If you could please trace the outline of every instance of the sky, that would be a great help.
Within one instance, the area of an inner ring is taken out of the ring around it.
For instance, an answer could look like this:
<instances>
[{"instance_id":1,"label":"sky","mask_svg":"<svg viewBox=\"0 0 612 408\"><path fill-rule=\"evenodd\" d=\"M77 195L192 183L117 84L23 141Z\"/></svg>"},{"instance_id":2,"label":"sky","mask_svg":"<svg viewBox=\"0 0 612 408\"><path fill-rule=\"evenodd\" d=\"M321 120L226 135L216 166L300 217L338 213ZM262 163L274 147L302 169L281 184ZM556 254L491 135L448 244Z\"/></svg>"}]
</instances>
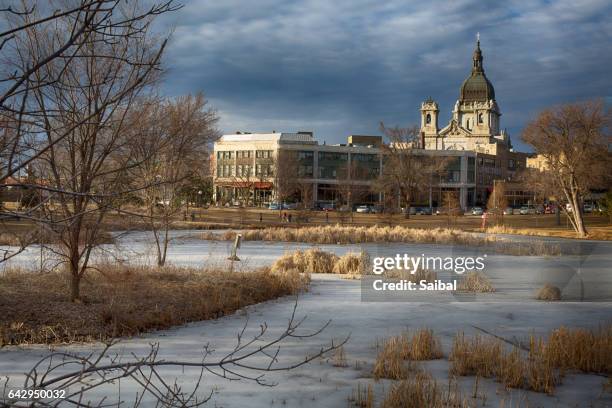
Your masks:
<instances>
[{"instance_id":1,"label":"sky","mask_svg":"<svg viewBox=\"0 0 612 408\"><path fill-rule=\"evenodd\" d=\"M507 129L516 150L529 150L520 140L521 129L541 110L552 105L602 97L612 103L612 2L605 0L482 1L478 0L434 1L382 0L248 0L184 0L182 9L159 19L160 28L173 31L165 59L166 72L162 92L171 96L202 91L219 114L221 132L313 131L319 142L342 143L349 134L380 134L379 124L405 127L420 124L419 104L430 96L440 104L440 127L447 125L462 82L469 75L476 34L480 33L485 72L494 86L498 105L502 111L501 126Z\"/></svg>"}]
</instances>

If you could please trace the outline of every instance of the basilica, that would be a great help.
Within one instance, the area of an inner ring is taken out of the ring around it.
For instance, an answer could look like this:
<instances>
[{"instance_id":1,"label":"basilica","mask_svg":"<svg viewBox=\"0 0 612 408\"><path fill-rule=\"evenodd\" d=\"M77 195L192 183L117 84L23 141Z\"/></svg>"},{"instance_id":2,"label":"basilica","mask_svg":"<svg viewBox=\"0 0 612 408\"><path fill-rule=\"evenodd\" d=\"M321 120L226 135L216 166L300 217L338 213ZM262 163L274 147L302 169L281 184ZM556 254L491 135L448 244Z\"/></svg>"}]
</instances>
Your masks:
<instances>
[{"instance_id":1,"label":"basilica","mask_svg":"<svg viewBox=\"0 0 612 408\"><path fill-rule=\"evenodd\" d=\"M454 106L450 122L443 128L439 128L439 111L438 104L430 98L421 104L421 132L423 147L429 150L466 150L495 155L500 154L500 150L511 151L512 147L508 136L504 130L500 130L500 121L501 111L496 101L494 87L485 74L483 63L483 56L478 38L473 54L471 72L461 86L459 96Z\"/></svg>"}]
</instances>

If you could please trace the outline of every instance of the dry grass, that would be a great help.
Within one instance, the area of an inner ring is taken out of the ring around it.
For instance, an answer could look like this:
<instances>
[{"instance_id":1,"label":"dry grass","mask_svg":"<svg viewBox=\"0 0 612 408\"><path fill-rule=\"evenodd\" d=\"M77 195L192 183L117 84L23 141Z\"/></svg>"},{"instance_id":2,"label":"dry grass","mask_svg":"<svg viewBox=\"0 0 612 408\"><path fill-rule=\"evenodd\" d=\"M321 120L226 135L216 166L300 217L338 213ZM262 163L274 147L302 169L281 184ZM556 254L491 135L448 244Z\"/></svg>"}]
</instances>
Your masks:
<instances>
[{"instance_id":1,"label":"dry grass","mask_svg":"<svg viewBox=\"0 0 612 408\"><path fill-rule=\"evenodd\" d=\"M552 332L544 349L546 356L554 366L565 371L570 370L575 370L587 373L595 373L608 375L612 374L612 326L602 327L595 330L559 328Z\"/></svg>"},{"instance_id":2,"label":"dry grass","mask_svg":"<svg viewBox=\"0 0 612 408\"><path fill-rule=\"evenodd\" d=\"M357 253L350 252L340 257L332 253L321 250L317 248L313 248L303 251L299 250L291 253L287 253L280 258L276 260L272 266L272 271L276 272L289 271L294 270L300 273L310 274L311 273L331 273L345 275L353 277L359 277L363 274L371 273L369 256L365 252Z\"/></svg>"},{"instance_id":3,"label":"dry grass","mask_svg":"<svg viewBox=\"0 0 612 408\"><path fill-rule=\"evenodd\" d=\"M338 259L334 265L333 273L339 274L362 275L364 271L365 267L364 262L364 253L360 254L349 252Z\"/></svg>"},{"instance_id":4,"label":"dry grass","mask_svg":"<svg viewBox=\"0 0 612 408\"><path fill-rule=\"evenodd\" d=\"M468 339L461 333L456 336L449 359L451 363L450 375L468 376L473 375L486 378L495 378L509 388L521 388L551 394L566 372L575 371L605 375L612 375L612 325L595 330L559 328L550 333L547 340L534 336L530 337L529 352L523 352L516 347L508 351L506 345L497 339L475 336Z\"/></svg>"},{"instance_id":5,"label":"dry grass","mask_svg":"<svg viewBox=\"0 0 612 408\"><path fill-rule=\"evenodd\" d=\"M329 252L323 251L317 248L313 248L303 251L299 250L292 253L288 253L276 260L272 266L272 272L282 272L294 270L300 273L304 273L308 274L313 273L332 273L335 265L339 258L337 255Z\"/></svg>"},{"instance_id":6,"label":"dry grass","mask_svg":"<svg viewBox=\"0 0 612 408\"><path fill-rule=\"evenodd\" d=\"M486 228L486 232L492 234L510 234L517 235L540 236L549 236L563 238L581 239L602 240L612 240L612 228L608 226L588 226L588 237L581 237L572 229L546 228L520 228L499 225Z\"/></svg>"},{"instance_id":7,"label":"dry grass","mask_svg":"<svg viewBox=\"0 0 612 408\"><path fill-rule=\"evenodd\" d=\"M537 300L552 301L557 301L561 299L561 290L557 287L549 284L545 284L538 292L536 298Z\"/></svg>"},{"instance_id":8,"label":"dry grass","mask_svg":"<svg viewBox=\"0 0 612 408\"><path fill-rule=\"evenodd\" d=\"M481 293L487 293L494 292L495 289L488 278L484 274L474 271L469 271L458 284L457 289L459 291Z\"/></svg>"},{"instance_id":9,"label":"dry grass","mask_svg":"<svg viewBox=\"0 0 612 408\"><path fill-rule=\"evenodd\" d=\"M53 343L100 340L121 336L129 336L155 329L163 329L193 321L212 319L232 313L245 306L286 295L293 294L307 286L308 278L296 272L273 272L268 268L241 273L215 269L202 269L171 267L159 268L137 266L99 265L87 274L81 286L83 302L79 304L68 302L68 276L60 271L42 274L30 271L10 270L0 275L0 344Z\"/></svg>"},{"instance_id":10,"label":"dry grass","mask_svg":"<svg viewBox=\"0 0 612 408\"><path fill-rule=\"evenodd\" d=\"M339 346L341 347L336 348L333 353L331 359L332 365L335 367L346 367L348 366L348 362L346 357L346 353L343 346Z\"/></svg>"},{"instance_id":11,"label":"dry grass","mask_svg":"<svg viewBox=\"0 0 612 408\"><path fill-rule=\"evenodd\" d=\"M240 231L245 241L298 242L317 244L345 244L402 242L473 246L483 247L496 252L514 255L530 255L555 256L560 254L560 246L556 244L543 242L525 243L516 242L493 235L481 235L457 229L443 228L434 228L430 229L412 228L398 225L394 226L358 226L329 225L323 226L294 228L272 227L261 229L253 229ZM230 230L222 234L205 233L200 235L200 239L211 239L234 240L236 232Z\"/></svg>"},{"instance_id":12,"label":"dry grass","mask_svg":"<svg viewBox=\"0 0 612 408\"><path fill-rule=\"evenodd\" d=\"M455 339L449 359L451 363L450 374L465 376L473 375L486 378L495 378L507 388L521 388L543 393L552 394L567 370L576 370L585 372L610 374L612 367L612 328L602 329L596 332L581 329L571 330L562 328L552 332L547 341L531 335L529 352L523 352L517 348L508 349L500 340L478 336L466 339L461 332Z\"/></svg>"},{"instance_id":13,"label":"dry grass","mask_svg":"<svg viewBox=\"0 0 612 408\"><path fill-rule=\"evenodd\" d=\"M268 241L301 242L320 244L347 244L375 242L411 242L472 245L481 244L485 242L494 241L494 238L483 237L473 233L459 230L445 228L423 229L398 226L353 226L330 225L323 226L296 228L270 228L242 231L243 239L253 241ZM230 240L234 239L236 232L228 231L220 237L225 240ZM209 234L203 234L201 238L208 239Z\"/></svg>"},{"instance_id":14,"label":"dry grass","mask_svg":"<svg viewBox=\"0 0 612 408\"><path fill-rule=\"evenodd\" d=\"M373 370L373 375L376 380L381 378L398 379L403 379L407 378L408 372L414 370L415 366L412 364L405 365L404 360L418 361L438 359L442 357L442 351L439 339L435 337L432 330L428 329L421 329L413 334L407 332L394 336L388 338L383 341L382 348L379 352L376 359Z\"/></svg>"},{"instance_id":15,"label":"dry grass","mask_svg":"<svg viewBox=\"0 0 612 408\"><path fill-rule=\"evenodd\" d=\"M374 408L374 397L373 388L371 384L367 384L367 386L362 386L362 384L358 382L357 387L354 387L351 395L348 399L349 403L349 406L356 408Z\"/></svg>"},{"instance_id":16,"label":"dry grass","mask_svg":"<svg viewBox=\"0 0 612 408\"><path fill-rule=\"evenodd\" d=\"M466 398L462 397L457 384L449 383L448 387L440 386L427 372L417 372L414 376L392 385L388 393L382 403L380 408L470 408L469 402Z\"/></svg>"}]
</instances>

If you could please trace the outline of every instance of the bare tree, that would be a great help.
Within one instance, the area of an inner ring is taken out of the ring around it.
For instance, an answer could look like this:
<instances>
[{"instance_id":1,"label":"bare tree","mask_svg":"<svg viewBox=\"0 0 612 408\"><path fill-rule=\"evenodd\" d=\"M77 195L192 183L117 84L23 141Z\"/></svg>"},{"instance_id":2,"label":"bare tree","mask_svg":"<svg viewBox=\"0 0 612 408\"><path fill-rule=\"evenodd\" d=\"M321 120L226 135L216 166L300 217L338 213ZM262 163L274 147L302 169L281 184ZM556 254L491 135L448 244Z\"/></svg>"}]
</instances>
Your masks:
<instances>
[{"instance_id":1,"label":"bare tree","mask_svg":"<svg viewBox=\"0 0 612 408\"><path fill-rule=\"evenodd\" d=\"M97 28L79 41L80 46L74 55L51 60L31 75L33 87L27 92L31 97L29 109L38 113L43 147L35 154L37 166L48 184L47 188L56 205L47 208L42 218L35 220L44 224L59 240L60 249L50 248L63 258L71 276L70 299L77 302L80 298L80 282L87 270L92 251L100 242L101 225L108 211L120 196L128 192L128 169L137 165L133 157L125 152L129 149L126 127L133 102L157 80L160 57L166 42L159 42L150 32L153 15L141 12L138 5L131 3L112 10L113 14L104 27ZM15 63L24 70L44 55L48 55L67 41L76 20L89 18L88 14L57 18L53 27L32 26L25 29L26 36L15 39L17 47ZM53 82L40 86L35 85L46 83L47 78L54 78ZM121 20L124 24L112 24Z\"/></svg>"},{"instance_id":2,"label":"bare tree","mask_svg":"<svg viewBox=\"0 0 612 408\"><path fill-rule=\"evenodd\" d=\"M430 186L432 175L441 171L447 165L447 160L441 157L426 155L420 144L420 135L418 127L402 128L397 127L387 128L382 122L379 127L390 142L382 146L385 159L382 175L380 181L382 185L387 185L387 190L396 191L406 207L405 218L409 218L409 210L412 203L419 193Z\"/></svg>"},{"instance_id":3,"label":"bare tree","mask_svg":"<svg viewBox=\"0 0 612 408\"><path fill-rule=\"evenodd\" d=\"M610 156L608 150L610 135L611 111L605 107L602 101L588 101L563 105L545 110L526 126L521 138L534 148L535 152L544 159L545 165L542 171L548 175L553 185L571 207L568 213L568 217L577 234L582 237L587 236L587 230L583 220L583 198L594 187L607 184L610 166Z\"/></svg>"},{"instance_id":4,"label":"bare tree","mask_svg":"<svg viewBox=\"0 0 612 408\"><path fill-rule=\"evenodd\" d=\"M210 167L207 162L211 144L219 136L216 127L217 117L214 110L207 108L207 101L201 93L194 96L190 95L177 98L173 100L160 100L156 98L145 101L130 116L130 123L126 131L131 143L127 151L137 165L128 167L130 183L141 198L146 210L143 218L153 233L158 267L165 265L169 241L169 231L180 212L184 211L188 198L183 193L195 176L206 176Z\"/></svg>"},{"instance_id":5,"label":"bare tree","mask_svg":"<svg viewBox=\"0 0 612 408\"><path fill-rule=\"evenodd\" d=\"M0 56L3 62L0 72L0 195L10 187L7 182L12 175L18 182L11 187L38 190L38 196L45 197L40 205L19 209L0 208L0 222L11 219L29 220L55 226L55 220L50 224L40 211L61 194L64 198L70 195L84 197L95 192L89 186L87 191L76 191L73 185L58 185L44 179L35 186L20 177L23 170L31 166L40 169L43 155L61 158L50 150L64 148L66 140L87 127L91 131L103 123L110 125L110 116L115 122L126 102L146 86L160 68L160 59L166 44L166 39L151 41L150 25L155 16L181 8L171 0L141 8L138 3L124 0L70 0L45 3L25 0L0 7L1 16L6 18L6 29L0 33ZM29 233L27 241L19 237L23 243L19 248L4 252L1 261L20 253L29 243L40 239ZM95 83L87 83L93 73L92 59L97 65ZM77 211L72 209L72 216L57 218L79 224L73 217ZM145 47L132 47L139 43L146 43ZM109 69L107 73L102 73L105 66ZM88 96L91 103L84 103ZM92 159L82 155L83 160ZM120 65L126 69L117 70Z\"/></svg>"},{"instance_id":6,"label":"bare tree","mask_svg":"<svg viewBox=\"0 0 612 408\"><path fill-rule=\"evenodd\" d=\"M453 191L444 191L442 199L442 206L444 213L446 213L449 226L456 222L456 218L461 214L461 209L459 197L457 192Z\"/></svg>"},{"instance_id":7,"label":"bare tree","mask_svg":"<svg viewBox=\"0 0 612 408\"><path fill-rule=\"evenodd\" d=\"M497 224L503 224L503 213L508 204L505 192L505 182L502 180L494 180L493 190L489 196L487 203L487 207L486 212L492 217L492 221Z\"/></svg>"}]
</instances>

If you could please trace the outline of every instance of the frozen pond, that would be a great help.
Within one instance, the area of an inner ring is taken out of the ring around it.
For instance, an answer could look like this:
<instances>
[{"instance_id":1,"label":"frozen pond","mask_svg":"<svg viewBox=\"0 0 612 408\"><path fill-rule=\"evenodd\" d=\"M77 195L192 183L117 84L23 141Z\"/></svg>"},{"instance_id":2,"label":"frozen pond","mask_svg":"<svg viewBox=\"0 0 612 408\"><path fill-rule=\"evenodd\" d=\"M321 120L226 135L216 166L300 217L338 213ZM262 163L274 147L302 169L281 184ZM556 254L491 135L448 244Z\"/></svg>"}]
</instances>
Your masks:
<instances>
[{"instance_id":1,"label":"frozen pond","mask_svg":"<svg viewBox=\"0 0 612 408\"><path fill-rule=\"evenodd\" d=\"M348 367L336 367L325 358L288 372L271 373L265 377L279 385L269 388L245 381L230 382L210 375L204 377L202 396L214 389L213 400L206 406L229 407L345 407L349 396L358 382L374 384L377 402L389 385L385 380L375 384L369 375L376 355L375 345L378 340L406 329L431 328L441 338L445 355L449 352L453 336L460 330L473 335L480 328L512 340L525 340L530 333L543 334L562 325L573 327L592 327L612 321L612 288L611 284L612 244L605 242L592 242L578 255L555 257L521 257L487 253L480 248L414 244L323 245L322 249L340 254L365 250L373 257L403 254L438 256L487 256L486 272L498 292L470 297L458 297L448 294L433 294L425 300L363 302L360 280L344 280L332 275L314 275L311 290L299 298L298 316L308 315L303 329L314 329L332 318L330 326L316 338L289 340L282 349L281 361L290 362L302 359L332 339L337 340L351 334L345 349ZM215 347L215 356L221 356L230 350L248 315L250 324L246 335L254 335L262 322L268 323L270 337L283 331L296 299L283 298L249 307L239 313L215 320L194 323L125 340L115 347L126 355L131 352L144 356L151 342L159 342L161 359L196 362L200 360L204 344L209 343ZM584 406L612 406L611 394L602 393L603 376L570 374L551 396L518 390L507 392L496 382L480 379L480 391L487 394L487 406L531 406L567 407ZM182 265L223 265L230 251L230 243L205 241L188 237L191 232L179 231L174 233L178 240L170 247L169 262ZM23 379L22 375L40 358L50 353L47 347L6 347L0 350L0 376L11 376L10 385L17 386ZM312 246L307 244L244 242L239 253L244 268L266 265L287 251ZM121 237L122 256L131 262L147 262L153 259L148 234L140 232ZM545 282L551 282L562 288L565 301L550 303L534 301L534 291ZM195 383L198 372L185 368L167 368L160 371L171 380L175 378L187 388ZM444 385L448 383L448 362L444 359L425 363L426 368ZM36 267L40 255L36 247L16 257L15 262ZM459 379L467 397L471 394L474 377ZM121 386L123 400L134 393L133 385L126 381ZM116 387L88 396L95 400L106 394L116 399ZM92 345L70 346L71 351L90 352ZM565 241L564 245L584 245L583 241ZM264 364L262 359L253 362Z\"/></svg>"}]
</instances>

